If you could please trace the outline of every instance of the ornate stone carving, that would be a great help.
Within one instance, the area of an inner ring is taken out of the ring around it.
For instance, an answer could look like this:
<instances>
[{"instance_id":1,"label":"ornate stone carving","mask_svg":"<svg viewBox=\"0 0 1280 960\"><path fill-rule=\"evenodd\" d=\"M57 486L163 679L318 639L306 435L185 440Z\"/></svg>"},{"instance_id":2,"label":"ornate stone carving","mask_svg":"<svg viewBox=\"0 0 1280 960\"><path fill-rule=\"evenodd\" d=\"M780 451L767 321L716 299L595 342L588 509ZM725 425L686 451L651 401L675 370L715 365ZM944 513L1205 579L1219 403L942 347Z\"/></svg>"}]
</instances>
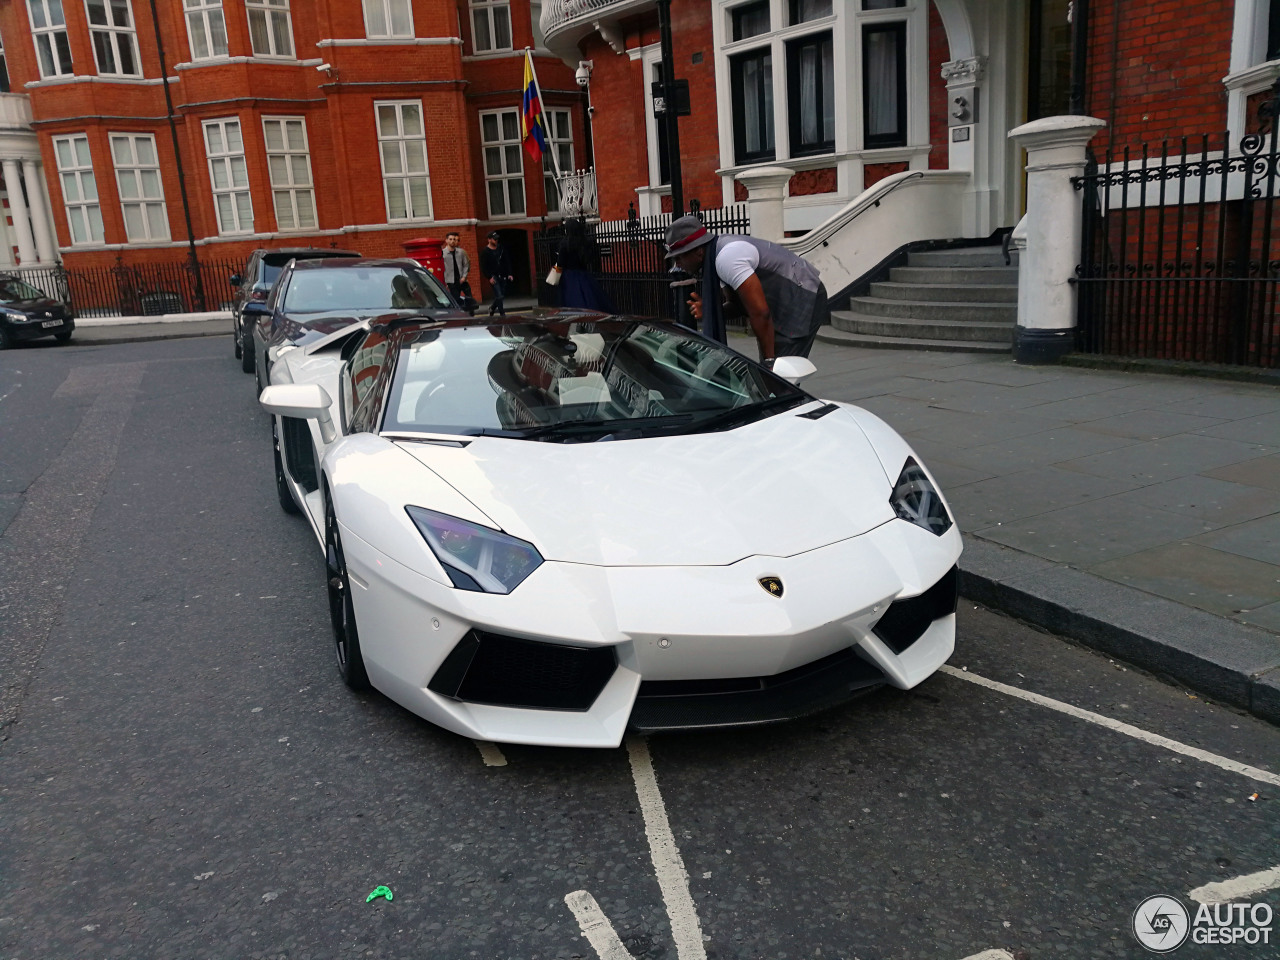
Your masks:
<instances>
[{"instance_id":1,"label":"ornate stone carving","mask_svg":"<svg viewBox=\"0 0 1280 960\"><path fill-rule=\"evenodd\" d=\"M983 56L977 56L943 63L941 69L941 75L948 87L963 86L976 84L984 78L987 58Z\"/></svg>"}]
</instances>

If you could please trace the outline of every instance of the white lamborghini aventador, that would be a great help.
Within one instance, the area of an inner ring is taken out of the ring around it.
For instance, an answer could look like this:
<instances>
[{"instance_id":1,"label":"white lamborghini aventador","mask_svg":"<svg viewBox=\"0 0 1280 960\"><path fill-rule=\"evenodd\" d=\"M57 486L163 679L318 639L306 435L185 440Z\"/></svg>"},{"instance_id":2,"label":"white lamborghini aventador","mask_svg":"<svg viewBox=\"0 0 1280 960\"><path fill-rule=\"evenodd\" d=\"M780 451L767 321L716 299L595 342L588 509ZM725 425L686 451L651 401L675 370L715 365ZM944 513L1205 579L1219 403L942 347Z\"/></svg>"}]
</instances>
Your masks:
<instances>
[{"instance_id":1,"label":"white lamborghini aventador","mask_svg":"<svg viewBox=\"0 0 1280 960\"><path fill-rule=\"evenodd\" d=\"M779 358L773 372L682 327L658 322L564 314L541 320L368 321L280 354L260 402L273 417L278 493L285 509L304 513L325 551L330 608L341 675L352 688L371 686L433 723L475 739L548 745L615 746L626 732L749 725L792 718L837 704L882 684L908 689L931 675L953 653L959 533L930 475L900 436L860 407L813 398L794 385L814 367L800 358Z\"/></svg>"}]
</instances>

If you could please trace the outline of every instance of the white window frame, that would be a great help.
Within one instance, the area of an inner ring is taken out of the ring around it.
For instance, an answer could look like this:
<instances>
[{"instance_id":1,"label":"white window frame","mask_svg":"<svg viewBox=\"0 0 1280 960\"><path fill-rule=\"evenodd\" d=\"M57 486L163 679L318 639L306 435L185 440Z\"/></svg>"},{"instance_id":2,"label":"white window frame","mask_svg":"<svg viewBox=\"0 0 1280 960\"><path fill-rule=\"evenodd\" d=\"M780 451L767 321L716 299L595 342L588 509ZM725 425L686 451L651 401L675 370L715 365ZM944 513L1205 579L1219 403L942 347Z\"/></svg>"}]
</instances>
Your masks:
<instances>
[{"instance_id":1,"label":"white window frame","mask_svg":"<svg viewBox=\"0 0 1280 960\"><path fill-rule=\"evenodd\" d=\"M422 100L374 101L374 116L384 188L384 200L388 223L431 219L433 215L429 163L425 135L426 123ZM421 179L424 183L426 209L419 211L414 204L412 182ZM406 108L415 110L418 118L417 125L421 132L416 134L405 133ZM395 110L395 131L385 131L382 124L382 111L385 107ZM420 143L423 168L422 172L410 170L410 155L419 152L409 146ZM393 216L392 196L402 199L405 216ZM393 165L388 163L388 150L398 159Z\"/></svg>"},{"instance_id":2,"label":"white window frame","mask_svg":"<svg viewBox=\"0 0 1280 960\"><path fill-rule=\"evenodd\" d=\"M470 19L472 42L472 52L478 54L512 50L514 41L512 28L511 7L509 0L469 0ZM507 42L505 46L496 43L497 26L500 10L506 19ZM488 31L488 44L481 47L479 40L480 31L476 30L476 24L482 20L486 23Z\"/></svg>"},{"instance_id":3,"label":"white window frame","mask_svg":"<svg viewBox=\"0 0 1280 960\"><path fill-rule=\"evenodd\" d=\"M486 201L491 219L503 219L522 218L527 216L528 202L525 186L523 162L524 153L520 133L520 112L516 107L495 110L481 111L479 115L482 159L486 188ZM485 135L485 117L496 117L497 140L488 140ZM493 183L501 183L503 210L495 210L491 191ZM518 211L511 209L511 182L519 183L521 207ZM506 114L515 118L515 138L508 137L503 131L503 118ZM508 169L512 148L520 164L515 171ZM496 156L500 160L498 172L491 172L491 159Z\"/></svg>"},{"instance_id":4,"label":"white window frame","mask_svg":"<svg viewBox=\"0 0 1280 960\"><path fill-rule=\"evenodd\" d=\"M771 31L740 41L732 41L732 9L743 5L743 0L714 0L712 25L716 52L717 102L721 117L733 118L730 56L762 47L768 47L772 55L775 163L790 164L793 160L790 141L787 41L831 29L833 41L835 144L833 153L794 158L797 164L833 164L865 156L865 163L889 162L890 158L910 161L912 167L927 166L927 146L929 142L928 79L928 0L909 0L901 7L863 11L861 0L834 0L833 15L790 25L789 0L770 0ZM862 91L862 29L865 24L906 21L906 62L907 146L877 149L865 148ZM736 164L732 119L720 129L721 167L735 171L754 164ZM862 185L861 169L850 170L850 182ZM732 179L724 178L726 197L732 197Z\"/></svg>"},{"instance_id":5,"label":"white window frame","mask_svg":"<svg viewBox=\"0 0 1280 960\"><path fill-rule=\"evenodd\" d=\"M72 75L74 70L65 18L65 10L60 3L56 10L60 16L59 22L53 22L50 0L27 0L29 20L41 78L47 78Z\"/></svg>"},{"instance_id":6,"label":"white window frame","mask_svg":"<svg viewBox=\"0 0 1280 960\"><path fill-rule=\"evenodd\" d=\"M130 0L84 0L86 17L98 75L118 77L142 77L142 71L132 9ZM113 5L120 2L128 23L120 24L113 22ZM95 23L92 18L92 8L100 6L107 21L105 24ZM105 45L113 64L103 65L100 43ZM135 68L131 71L126 71L121 67L127 53Z\"/></svg>"},{"instance_id":7,"label":"white window frame","mask_svg":"<svg viewBox=\"0 0 1280 960\"><path fill-rule=\"evenodd\" d=\"M398 39L413 38L415 34L411 0L363 0L363 8L366 38L371 39ZM397 31L395 24L394 15L399 10L408 23ZM380 19L381 23L380 30L376 21Z\"/></svg>"},{"instance_id":8,"label":"white window frame","mask_svg":"<svg viewBox=\"0 0 1280 960\"><path fill-rule=\"evenodd\" d=\"M1235 0L1232 40L1229 65L1230 72L1222 80L1228 96L1227 113L1228 141L1237 142L1248 127L1248 98L1269 88L1280 75L1280 60L1266 61L1270 4L1279 0Z\"/></svg>"},{"instance_id":9,"label":"white window frame","mask_svg":"<svg viewBox=\"0 0 1280 960\"><path fill-rule=\"evenodd\" d=\"M291 16L289 0L245 0L246 17L249 27L252 52L255 57L286 59L295 59L295 45L292 30ZM256 13L265 29L266 49L262 49L257 45L254 35L254 23ZM287 40L288 50L277 49L276 26L282 18L284 26L284 36Z\"/></svg>"},{"instance_id":10,"label":"white window frame","mask_svg":"<svg viewBox=\"0 0 1280 960\"><path fill-rule=\"evenodd\" d=\"M109 140L127 239L131 242L168 241L170 237L167 210L154 134L110 133ZM150 161L140 158L144 151L139 150L139 144L149 144ZM131 229L130 210L134 211L134 221L140 229ZM121 159L121 147L127 152L123 163Z\"/></svg>"},{"instance_id":11,"label":"white window frame","mask_svg":"<svg viewBox=\"0 0 1280 960\"><path fill-rule=\"evenodd\" d=\"M87 134L81 133L54 137L52 141L69 233L72 247L104 243L105 236L99 199Z\"/></svg>"},{"instance_id":12,"label":"white window frame","mask_svg":"<svg viewBox=\"0 0 1280 960\"><path fill-rule=\"evenodd\" d=\"M237 116L202 121L202 127L219 235L235 235L252 233L254 229L252 199L245 156L241 121ZM228 133L233 127L240 142L239 150L230 149ZM218 142L216 149L211 138L212 130L217 130ZM220 202L225 197L230 207L225 211ZM222 185L219 185L219 171L223 171ZM240 203L243 196L245 204Z\"/></svg>"},{"instance_id":13,"label":"white window frame","mask_svg":"<svg viewBox=\"0 0 1280 960\"><path fill-rule=\"evenodd\" d=\"M314 231L319 224L309 152L309 141L305 118L300 116L262 116L263 134L278 232ZM292 145L288 134L292 126L301 132L301 146ZM272 127L279 126L279 147L273 146Z\"/></svg>"},{"instance_id":14,"label":"white window frame","mask_svg":"<svg viewBox=\"0 0 1280 960\"><path fill-rule=\"evenodd\" d=\"M184 0L184 10L192 61L199 61L225 58L229 56L225 16L222 0ZM221 50L215 40L215 22L221 33ZM198 36L207 52L200 53L197 43Z\"/></svg>"},{"instance_id":15,"label":"white window frame","mask_svg":"<svg viewBox=\"0 0 1280 960\"><path fill-rule=\"evenodd\" d=\"M572 113L569 109L548 108L543 111L546 124L547 148L542 157L544 192L548 213L560 214L559 193L556 183L556 170L551 152L561 147L567 147L567 161L561 156L560 172L567 175L575 173Z\"/></svg>"}]
</instances>

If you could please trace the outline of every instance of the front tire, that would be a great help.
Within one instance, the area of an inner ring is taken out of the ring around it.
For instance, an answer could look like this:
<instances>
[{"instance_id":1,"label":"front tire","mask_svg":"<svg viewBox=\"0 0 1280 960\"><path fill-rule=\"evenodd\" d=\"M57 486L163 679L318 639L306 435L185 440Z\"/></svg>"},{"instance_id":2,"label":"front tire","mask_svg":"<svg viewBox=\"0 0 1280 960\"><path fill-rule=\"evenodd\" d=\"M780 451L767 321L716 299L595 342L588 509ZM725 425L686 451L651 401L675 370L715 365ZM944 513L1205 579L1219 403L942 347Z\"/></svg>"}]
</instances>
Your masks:
<instances>
[{"instance_id":1,"label":"front tire","mask_svg":"<svg viewBox=\"0 0 1280 960\"><path fill-rule=\"evenodd\" d=\"M272 416L272 435L276 489L281 508L288 514L298 514L300 510L293 498L285 473L278 425L276 419Z\"/></svg>"},{"instance_id":2,"label":"front tire","mask_svg":"<svg viewBox=\"0 0 1280 960\"><path fill-rule=\"evenodd\" d=\"M348 575L335 514L331 505L327 505L325 522L326 538L326 570L329 607L339 671L346 685L353 690L361 691L370 689L370 685L361 652Z\"/></svg>"},{"instance_id":3,"label":"front tire","mask_svg":"<svg viewBox=\"0 0 1280 960\"><path fill-rule=\"evenodd\" d=\"M71 339L74 331L65 331L54 334L54 339L60 344L67 344Z\"/></svg>"},{"instance_id":4,"label":"front tire","mask_svg":"<svg viewBox=\"0 0 1280 960\"><path fill-rule=\"evenodd\" d=\"M0 325L0 350L4 350L10 348L13 343L13 338L9 331L4 327Z\"/></svg>"}]
</instances>

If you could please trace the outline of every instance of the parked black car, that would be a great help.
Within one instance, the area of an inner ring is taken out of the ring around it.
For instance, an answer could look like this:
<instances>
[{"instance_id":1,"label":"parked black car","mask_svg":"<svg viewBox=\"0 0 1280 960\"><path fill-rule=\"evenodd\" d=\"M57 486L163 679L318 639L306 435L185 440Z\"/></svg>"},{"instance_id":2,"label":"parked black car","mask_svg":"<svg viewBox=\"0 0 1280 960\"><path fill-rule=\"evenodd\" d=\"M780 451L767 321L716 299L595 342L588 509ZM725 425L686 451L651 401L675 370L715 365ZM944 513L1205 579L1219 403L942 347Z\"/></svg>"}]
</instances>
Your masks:
<instances>
[{"instance_id":1,"label":"parked black car","mask_svg":"<svg viewBox=\"0 0 1280 960\"><path fill-rule=\"evenodd\" d=\"M395 315L450 319L468 316L441 281L412 259L307 259L286 265L265 302L251 301L244 306L245 322L250 331L244 349L259 358L255 366L260 391L269 381L270 366L279 347L304 341L313 330L327 335L364 318Z\"/></svg>"},{"instance_id":2,"label":"parked black car","mask_svg":"<svg viewBox=\"0 0 1280 960\"><path fill-rule=\"evenodd\" d=\"M67 304L47 296L40 290L14 275L0 274L0 349L7 348L17 341L53 336L61 344L71 339L75 326L71 311Z\"/></svg>"},{"instance_id":3,"label":"parked black car","mask_svg":"<svg viewBox=\"0 0 1280 960\"><path fill-rule=\"evenodd\" d=\"M251 347L249 322L244 318L243 307L248 302L264 302L282 269L291 259L302 260L325 258L354 258L362 255L354 251L319 248L287 248L261 249L252 251L242 274L234 274L229 280L235 289L232 302L234 351L237 358L241 359L243 372L254 373L254 355L251 349L245 350L246 345Z\"/></svg>"}]
</instances>

